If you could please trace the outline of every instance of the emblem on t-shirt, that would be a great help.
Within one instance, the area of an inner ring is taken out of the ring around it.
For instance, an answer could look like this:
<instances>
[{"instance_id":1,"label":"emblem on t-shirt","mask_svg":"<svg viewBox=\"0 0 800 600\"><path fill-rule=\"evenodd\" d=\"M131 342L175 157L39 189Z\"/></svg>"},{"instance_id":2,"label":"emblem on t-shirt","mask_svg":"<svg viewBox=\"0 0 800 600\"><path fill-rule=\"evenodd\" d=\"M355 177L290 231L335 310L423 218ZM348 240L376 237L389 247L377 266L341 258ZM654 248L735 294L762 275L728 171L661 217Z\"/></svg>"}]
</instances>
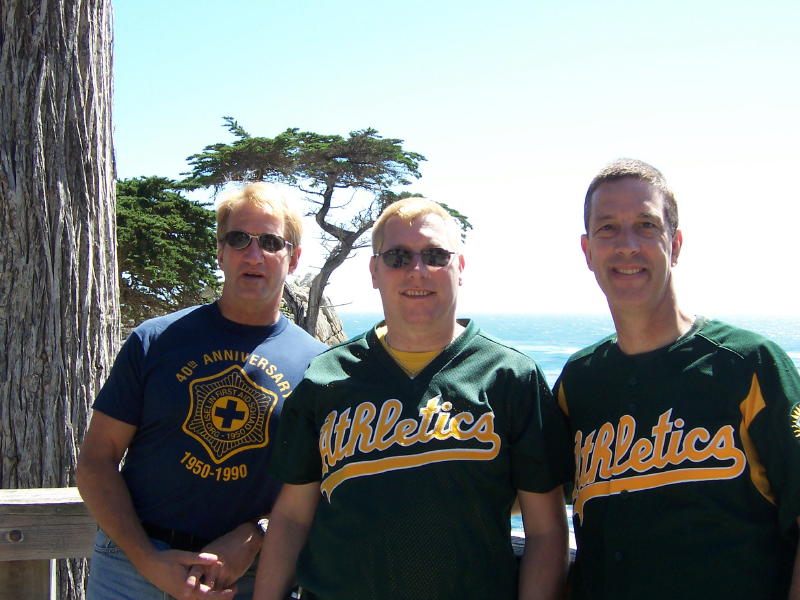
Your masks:
<instances>
[{"instance_id":1,"label":"emblem on t-shirt","mask_svg":"<svg viewBox=\"0 0 800 600\"><path fill-rule=\"evenodd\" d=\"M795 437L800 438L800 402L793 407L791 414L791 424L793 433Z\"/></svg>"},{"instance_id":2,"label":"emblem on t-shirt","mask_svg":"<svg viewBox=\"0 0 800 600\"><path fill-rule=\"evenodd\" d=\"M255 383L240 366L234 365L215 375L194 380L189 384L190 405L188 414L182 428L184 432L198 441L207 451L212 460L218 464L244 450L266 446L268 442L268 425L273 410L278 400L277 394Z\"/></svg>"}]
</instances>

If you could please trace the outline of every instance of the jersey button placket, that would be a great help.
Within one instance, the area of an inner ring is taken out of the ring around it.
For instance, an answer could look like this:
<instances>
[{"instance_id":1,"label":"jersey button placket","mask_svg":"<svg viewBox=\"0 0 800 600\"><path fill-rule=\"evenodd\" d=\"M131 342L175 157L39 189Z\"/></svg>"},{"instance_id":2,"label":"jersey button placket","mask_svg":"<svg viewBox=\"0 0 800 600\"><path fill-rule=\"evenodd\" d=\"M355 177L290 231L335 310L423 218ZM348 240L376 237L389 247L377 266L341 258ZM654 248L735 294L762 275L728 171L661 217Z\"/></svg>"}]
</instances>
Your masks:
<instances>
[{"instance_id":1,"label":"jersey button placket","mask_svg":"<svg viewBox=\"0 0 800 600\"><path fill-rule=\"evenodd\" d=\"M625 408L628 414L632 416L636 413L637 405L633 392L638 383L638 379L635 374L630 376L626 382L626 396Z\"/></svg>"}]
</instances>

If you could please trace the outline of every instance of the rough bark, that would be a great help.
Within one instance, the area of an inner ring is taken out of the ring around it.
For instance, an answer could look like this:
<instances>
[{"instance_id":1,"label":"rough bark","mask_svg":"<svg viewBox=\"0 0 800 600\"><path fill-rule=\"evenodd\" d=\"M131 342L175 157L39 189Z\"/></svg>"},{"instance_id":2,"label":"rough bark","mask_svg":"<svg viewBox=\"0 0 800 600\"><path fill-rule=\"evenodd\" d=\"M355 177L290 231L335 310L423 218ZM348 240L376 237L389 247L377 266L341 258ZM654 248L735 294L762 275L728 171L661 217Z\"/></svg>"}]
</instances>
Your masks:
<instances>
[{"instance_id":1,"label":"rough bark","mask_svg":"<svg viewBox=\"0 0 800 600\"><path fill-rule=\"evenodd\" d=\"M335 309L326 297L322 296L319 312L319 318L315 319L313 335L319 340L329 345L334 345L347 340L344 332L342 323ZM301 281L286 282L283 297L285 306L295 322L302 326L302 320L308 313L310 294L313 284L311 274L307 274Z\"/></svg>"},{"instance_id":2,"label":"rough bark","mask_svg":"<svg viewBox=\"0 0 800 600\"><path fill-rule=\"evenodd\" d=\"M1 0L0 9L0 483L3 488L63 487L73 485L78 446L86 429L90 402L107 374L118 343L119 311L116 277L114 167L111 132L112 69L110 0ZM67 568L61 565L59 598L81 598L85 568L80 560Z\"/></svg>"}]
</instances>

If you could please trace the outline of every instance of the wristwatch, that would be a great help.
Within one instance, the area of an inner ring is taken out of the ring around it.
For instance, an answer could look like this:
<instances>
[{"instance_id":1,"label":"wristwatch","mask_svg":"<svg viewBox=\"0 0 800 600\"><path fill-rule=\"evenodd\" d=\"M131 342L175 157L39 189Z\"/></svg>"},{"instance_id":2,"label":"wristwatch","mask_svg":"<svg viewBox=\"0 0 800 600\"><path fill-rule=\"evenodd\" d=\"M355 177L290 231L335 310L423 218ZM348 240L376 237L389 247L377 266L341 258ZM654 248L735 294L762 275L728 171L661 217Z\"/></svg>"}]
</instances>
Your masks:
<instances>
[{"instance_id":1,"label":"wristwatch","mask_svg":"<svg viewBox=\"0 0 800 600\"><path fill-rule=\"evenodd\" d=\"M258 526L263 534L266 533L268 527L269 519L265 517L261 518L259 518L254 520L254 524Z\"/></svg>"}]
</instances>

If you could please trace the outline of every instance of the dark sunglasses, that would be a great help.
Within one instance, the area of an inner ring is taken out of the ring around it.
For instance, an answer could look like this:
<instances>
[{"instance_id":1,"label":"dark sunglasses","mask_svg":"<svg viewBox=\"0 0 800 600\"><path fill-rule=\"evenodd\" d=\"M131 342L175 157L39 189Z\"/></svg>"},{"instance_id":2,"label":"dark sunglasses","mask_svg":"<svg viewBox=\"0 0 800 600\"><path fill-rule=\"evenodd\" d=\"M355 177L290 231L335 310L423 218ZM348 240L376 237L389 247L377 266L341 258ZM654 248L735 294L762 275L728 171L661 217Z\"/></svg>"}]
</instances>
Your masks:
<instances>
[{"instance_id":1,"label":"dark sunglasses","mask_svg":"<svg viewBox=\"0 0 800 600\"><path fill-rule=\"evenodd\" d=\"M414 256L419 255L423 264L430 267L444 267L448 265L452 256L457 253L439 247L425 248L419 252L415 252L400 248L391 249L383 252L374 254L373 257L381 257L386 266L393 269L398 269L406 267L411 263Z\"/></svg>"},{"instance_id":2,"label":"dark sunglasses","mask_svg":"<svg viewBox=\"0 0 800 600\"><path fill-rule=\"evenodd\" d=\"M280 251L287 245L292 246L292 243L275 234L267 233L256 235L237 230L233 230L226 233L221 240L234 249L242 250L248 247L253 239L257 239L261 249L272 253Z\"/></svg>"}]
</instances>

